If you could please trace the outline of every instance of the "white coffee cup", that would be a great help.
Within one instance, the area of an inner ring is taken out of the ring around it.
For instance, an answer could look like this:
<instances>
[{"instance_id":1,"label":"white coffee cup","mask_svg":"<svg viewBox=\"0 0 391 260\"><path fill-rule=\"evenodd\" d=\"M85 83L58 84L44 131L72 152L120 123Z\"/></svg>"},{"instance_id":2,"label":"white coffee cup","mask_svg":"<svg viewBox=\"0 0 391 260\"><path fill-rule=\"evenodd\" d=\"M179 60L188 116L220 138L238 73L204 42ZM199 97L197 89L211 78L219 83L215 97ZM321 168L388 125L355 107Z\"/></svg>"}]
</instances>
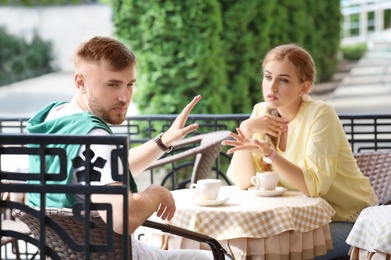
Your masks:
<instances>
[{"instance_id":1,"label":"white coffee cup","mask_svg":"<svg viewBox=\"0 0 391 260\"><path fill-rule=\"evenodd\" d=\"M251 177L251 183L258 188L260 188L266 190L275 190L277 186L279 180L278 173L273 171L268 171L266 172L257 172L256 175Z\"/></svg>"},{"instance_id":2,"label":"white coffee cup","mask_svg":"<svg viewBox=\"0 0 391 260\"><path fill-rule=\"evenodd\" d=\"M200 180L199 180L195 183L191 184L190 189L196 194L203 200L216 200L221 186L221 181L218 179L202 179Z\"/></svg>"}]
</instances>

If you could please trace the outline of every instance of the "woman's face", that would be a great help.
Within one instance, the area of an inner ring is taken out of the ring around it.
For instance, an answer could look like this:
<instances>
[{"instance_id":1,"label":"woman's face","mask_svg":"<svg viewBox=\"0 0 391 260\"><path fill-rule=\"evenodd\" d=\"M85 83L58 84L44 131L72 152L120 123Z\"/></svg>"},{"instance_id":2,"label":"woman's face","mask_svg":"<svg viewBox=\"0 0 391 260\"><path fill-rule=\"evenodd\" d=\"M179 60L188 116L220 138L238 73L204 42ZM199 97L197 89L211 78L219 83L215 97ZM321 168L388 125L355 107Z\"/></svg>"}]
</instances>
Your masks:
<instances>
[{"instance_id":1,"label":"woman's face","mask_svg":"<svg viewBox=\"0 0 391 260\"><path fill-rule=\"evenodd\" d=\"M262 85L264 101L268 104L268 107L277 109L281 112L296 114L300 106L303 94L307 93L305 84L300 80L293 65L285 61L271 61L266 63L264 67Z\"/></svg>"}]
</instances>

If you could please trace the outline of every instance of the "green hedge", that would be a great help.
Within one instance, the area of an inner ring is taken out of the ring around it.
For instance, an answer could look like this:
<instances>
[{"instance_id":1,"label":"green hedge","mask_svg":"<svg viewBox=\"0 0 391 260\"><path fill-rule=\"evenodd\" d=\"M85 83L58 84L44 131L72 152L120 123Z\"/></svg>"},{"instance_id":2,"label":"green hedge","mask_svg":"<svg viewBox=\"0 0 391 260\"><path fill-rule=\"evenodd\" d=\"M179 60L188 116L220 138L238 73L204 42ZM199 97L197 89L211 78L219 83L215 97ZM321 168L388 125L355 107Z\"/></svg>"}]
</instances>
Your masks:
<instances>
[{"instance_id":1,"label":"green hedge","mask_svg":"<svg viewBox=\"0 0 391 260\"><path fill-rule=\"evenodd\" d=\"M348 45L341 48L342 50L343 58L350 61L356 61L360 59L366 53L367 49L367 44L365 43L361 43L363 44Z\"/></svg>"},{"instance_id":2,"label":"green hedge","mask_svg":"<svg viewBox=\"0 0 391 260\"><path fill-rule=\"evenodd\" d=\"M231 103L231 96L228 89L224 62L222 58L223 53L221 48L220 33L222 28L220 8L217 1L115 1L116 10L121 10L120 18L115 19L115 25L123 41L127 42L138 58L138 76L135 101L144 113L150 114L161 113L179 113L178 108L183 108L195 95L200 94L204 97L201 105L196 107L194 113L220 113L224 111L233 112L224 103Z\"/></svg>"},{"instance_id":3,"label":"green hedge","mask_svg":"<svg viewBox=\"0 0 391 260\"><path fill-rule=\"evenodd\" d=\"M62 5L75 4L79 4L94 3L102 1L102 0L52 0L0 0L0 5L8 5L21 6L25 6L50 5Z\"/></svg>"},{"instance_id":4,"label":"green hedge","mask_svg":"<svg viewBox=\"0 0 391 260\"><path fill-rule=\"evenodd\" d=\"M46 74L54 71L52 64L54 58L52 52L52 43L44 41L35 33L31 42L27 42L22 38L9 34L5 28L0 27L0 86Z\"/></svg>"},{"instance_id":5,"label":"green hedge","mask_svg":"<svg viewBox=\"0 0 391 260\"><path fill-rule=\"evenodd\" d=\"M261 80L261 63L266 52L273 47L280 44L295 42L309 50L316 61L319 81L329 80L335 71L338 62L337 55L339 48L342 17L339 0L325 1L303 0L299 1L283 0L276 1L264 0L243 0L239 1L223 0L188 0L180 1L168 0L164 1L154 0L135 1L125 0L113 1L116 35L130 46L139 59L137 88L135 98L141 112L150 114L179 113L185 104L196 94L203 94L203 101L195 109L194 113L250 113L254 104L262 99Z\"/></svg>"}]
</instances>

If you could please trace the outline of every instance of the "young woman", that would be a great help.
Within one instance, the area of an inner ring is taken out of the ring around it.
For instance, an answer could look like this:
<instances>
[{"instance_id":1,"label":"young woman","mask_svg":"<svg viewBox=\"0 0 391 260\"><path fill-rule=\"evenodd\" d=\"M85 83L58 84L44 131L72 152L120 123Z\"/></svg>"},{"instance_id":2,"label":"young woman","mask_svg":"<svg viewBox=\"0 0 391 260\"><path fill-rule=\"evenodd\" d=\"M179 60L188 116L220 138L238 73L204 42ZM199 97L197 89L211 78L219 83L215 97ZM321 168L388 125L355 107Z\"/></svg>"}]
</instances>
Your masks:
<instances>
[{"instance_id":1,"label":"young woman","mask_svg":"<svg viewBox=\"0 0 391 260\"><path fill-rule=\"evenodd\" d=\"M333 250L328 251L324 259L329 259L347 256L350 247L345 241L354 223L363 208L377 204L378 200L368 180L360 171L354 158L346 136L335 110L329 105L324 102L311 99L308 94L316 78L316 71L314 62L310 54L303 48L295 44L288 44L275 47L266 55L263 64L263 74L262 87L264 102L256 104L250 118L242 122L236 133L230 133L235 140L227 140L222 144L234 146L227 151L234 154L228 171L228 175L236 185L243 189L247 189L252 185L250 179L255 173L273 169L279 173L279 185L292 190L298 190L308 196L325 198L336 212L330 224L331 233L333 241Z\"/></svg>"}]
</instances>

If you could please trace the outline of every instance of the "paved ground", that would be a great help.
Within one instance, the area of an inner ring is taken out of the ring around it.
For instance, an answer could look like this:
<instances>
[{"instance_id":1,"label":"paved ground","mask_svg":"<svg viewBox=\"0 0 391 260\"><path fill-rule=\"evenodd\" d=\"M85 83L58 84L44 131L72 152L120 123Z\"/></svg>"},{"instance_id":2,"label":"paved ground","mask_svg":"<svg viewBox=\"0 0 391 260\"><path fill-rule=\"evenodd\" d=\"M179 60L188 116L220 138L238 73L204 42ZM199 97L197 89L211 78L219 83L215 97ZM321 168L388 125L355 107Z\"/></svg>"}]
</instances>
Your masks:
<instances>
[{"instance_id":1,"label":"paved ground","mask_svg":"<svg viewBox=\"0 0 391 260\"><path fill-rule=\"evenodd\" d=\"M58 73L54 73L31 79L16 83L6 86L0 87L0 117L30 117L47 104L54 101L70 101L73 95L75 88L73 80L73 73L60 72ZM128 115L134 115L138 113L135 105L132 103L128 111Z\"/></svg>"},{"instance_id":2,"label":"paved ground","mask_svg":"<svg viewBox=\"0 0 391 260\"><path fill-rule=\"evenodd\" d=\"M359 113L363 114L380 113L391 114L391 52L383 50L375 49L368 52L354 67L335 90L328 97L323 98L335 108L338 113Z\"/></svg>"},{"instance_id":3,"label":"paved ground","mask_svg":"<svg viewBox=\"0 0 391 260\"><path fill-rule=\"evenodd\" d=\"M336 77L342 77L342 81L336 86L335 90L321 95L313 97L324 100L333 106L339 114L345 113L348 114L371 114L375 113L380 114L391 114L391 33L386 31L383 35L375 37L368 41L368 52L350 69L349 73L343 73Z\"/></svg>"},{"instance_id":4,"label":"paved ground","mask_svg":"<svg viewBox=\"0 0 391 260\"><path fill-rule=\"evenodd\" d=\"M0 117L30 117L41 108L45 105L53 101L66 101L71 99L74 91L74 87L72 74L68 73L54 73L16 83L6 86L0 87Z\"/></svg>"}]
</instances>

